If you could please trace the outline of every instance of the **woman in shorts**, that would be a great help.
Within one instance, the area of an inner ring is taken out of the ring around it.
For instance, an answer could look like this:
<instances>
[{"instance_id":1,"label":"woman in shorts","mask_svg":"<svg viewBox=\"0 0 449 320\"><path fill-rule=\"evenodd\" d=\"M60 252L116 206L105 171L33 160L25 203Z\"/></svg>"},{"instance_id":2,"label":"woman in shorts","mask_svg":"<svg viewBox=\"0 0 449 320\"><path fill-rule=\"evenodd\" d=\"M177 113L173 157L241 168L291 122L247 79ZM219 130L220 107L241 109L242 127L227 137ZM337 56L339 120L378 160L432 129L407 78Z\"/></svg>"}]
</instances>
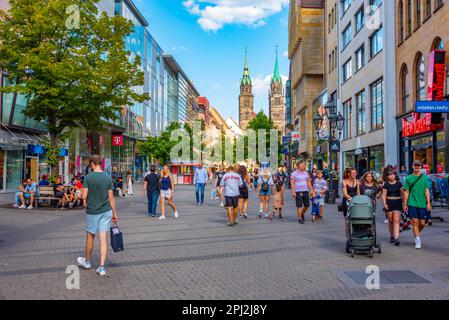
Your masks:
<instances>
[{"instance_id":1,"label":"woman in shorts","mask_svg":"<svg viewBox=\"0 0 449 320\"><path fill-rule=\"evenodd\" d=\"M404 192L402 183L397 180L397 175L391 170L386 172L386 180L383 186L382 195L384 206L385 211L387 216L390 236L390 242L396 246L400 245L399 237L400 229L401 218L401 214L403 210L403 196Z\"/></svg>"},{"instance_id":2,"label":"woman in shorts","mask_svg":"<svg viewBox=\"0 0 449 320\"><path fill-rule=\"evenodd\" d=\"M171 174L168 166L164 166L162 172L160 180L160 188L161 196L160 194L161 215L158 220L165 220L166 216L165 215L165 200L168 199L168 205L173 209L174 213L174 219L178 218L178 212L175 205L173 201L174 191L174 180Z\"/></svg>"},{"instance_id":3,"label":"woman in shorts","mask_svg":"<svg viewBox=\"0 0 449 320\"><path fill-rule=\"evenodd\" d=\"M240 194L239 195L239 210L240 216L243 216L246 220L248 217L247 212L248 206L249 190L248 186L250 185L250 178L248 174L247 175L247 170L246 166L242 165L241 165L238 172L237 172L240 176L243 182L243 184L239 189Z\"/></svg>"},{"instance_id":4,"label":"woman in shorts","mask_svg":"<svg viewBox=\"0 0 449 320\"><path fill-rule=\"evenodd\" d=\"M269 171L268 169L264 170L259 178L258 185L258 192L260 200L260 205L259 218L263 218L262 217L264 213L265 218L268 218L268 214L270 198L271 194L271 189L274 184L273 180Z\"/></svg>"}]
</instances>

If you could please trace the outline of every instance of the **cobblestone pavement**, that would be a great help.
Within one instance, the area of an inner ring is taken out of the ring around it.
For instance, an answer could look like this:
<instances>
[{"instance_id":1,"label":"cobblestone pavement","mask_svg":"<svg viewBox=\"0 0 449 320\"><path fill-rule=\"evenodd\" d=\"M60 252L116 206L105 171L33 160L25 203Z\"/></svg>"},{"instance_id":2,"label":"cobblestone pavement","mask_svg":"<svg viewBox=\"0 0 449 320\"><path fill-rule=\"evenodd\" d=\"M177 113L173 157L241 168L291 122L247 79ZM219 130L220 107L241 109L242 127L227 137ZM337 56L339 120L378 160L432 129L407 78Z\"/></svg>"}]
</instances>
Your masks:
<instances>
[{"instance_id":1,"label":"cobblestone pavement","mask_svg":"<svg viewBox=\"0 0 449 320\"><path fill-rule=\"evenodd\" d=\"M435 221L433 226L424 230L422 251L414 250L412 233L402 234L402 245L396 248L386 242L387 229L379 209L378 230L383 241L383 252L372 259L366 256L346 256L342 216L336 212L336 206L328 206L324 222L316 224L309 222L302 226L297 223L292 201L287 192L284 221L257 219L258 206L255 194L251 193L249 219L232 228L225 227L225 211L208 199L204 207L194 206L194 189L190 186L179 186L176 191L176 203L181 217L175 221L170 214L165 222L146 216L146 201L140 193L134 198L118 199L119 224L124 235L125 252L110 254L107 265L108 277L98 277L94 270L80 270L80 290L66 289L66 266L76 264L76 258L83 255L84 241L84 214L83 210L65 211L42 210L29 212L11 209L0 209L0 299L7 299L392 299L449 299L449 224ZM412 270L432 282L424 285L381 286L380 290L371 290L343 281L342 274L346 271L364 271L368 265L376 265L382 270ZM94 265L98 263L97 245L93 259ZM440 210L439 213L449 219L448 210Z\"/></svg>"}]
</instances>

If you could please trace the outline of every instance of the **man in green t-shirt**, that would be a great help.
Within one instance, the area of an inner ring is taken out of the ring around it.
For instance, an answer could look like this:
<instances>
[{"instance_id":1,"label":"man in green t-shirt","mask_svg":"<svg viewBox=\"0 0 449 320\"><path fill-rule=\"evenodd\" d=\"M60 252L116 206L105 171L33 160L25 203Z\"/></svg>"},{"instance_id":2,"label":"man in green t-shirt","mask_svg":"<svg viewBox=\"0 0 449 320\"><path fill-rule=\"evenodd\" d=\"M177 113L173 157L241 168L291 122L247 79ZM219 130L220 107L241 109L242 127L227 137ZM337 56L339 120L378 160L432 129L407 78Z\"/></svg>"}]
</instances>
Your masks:
<instances>
[{"instance_id":1,"label":"man in green t-shirt","mask_svg":"<svg viewBox=\"0 0 449 320\"><path fill-rule=\"evenodd\" d=\"M111 177L103 172L101 168L101 157L98 155L93 155L90 159L90 167L92 171L86 176L83 182L83 190L82 197L86 209L87 225L86 229L87 235L86 240L85 257L79 257L77 261L80 266L86 269L91 269L90 257L93 250L95 235L99 232L100 240L100 264L96 271L101 276L107 275L104 268L107 254L107 233L111 226L111 221L117 224L117 214L113 192L113 186Z\"/></svg>"},{"instance_id":2,"label":"man in green t-shirt","mask_svg":"<svg viewBox=\"0 0 449 320\"><path fill-rule=\"evenodd\" d=\"M423 230L431 208L431 202L429 185L427 177L425 174L421 174L422 164L420 161L413 161L413 174L406 177L404 185L404 210L407 211L412 221L413 227L413 231L415 238L415 248L420 250L422 245L420 235Z\"/></svg>"}]
</instances>

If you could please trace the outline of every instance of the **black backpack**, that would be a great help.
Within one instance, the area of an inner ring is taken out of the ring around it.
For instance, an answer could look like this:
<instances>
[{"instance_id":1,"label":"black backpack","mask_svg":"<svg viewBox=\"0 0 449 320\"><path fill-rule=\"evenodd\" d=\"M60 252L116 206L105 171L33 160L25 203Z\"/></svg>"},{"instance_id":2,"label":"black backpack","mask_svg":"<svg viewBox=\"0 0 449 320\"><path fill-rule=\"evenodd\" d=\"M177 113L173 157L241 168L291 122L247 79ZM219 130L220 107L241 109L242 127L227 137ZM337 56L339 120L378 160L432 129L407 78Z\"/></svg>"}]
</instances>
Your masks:
<instances>
[{"instance_id":1,"label":"black backpack","mask_svg":"<svg viewBox=\"0 0 449 320\"><path fill-rule=\"evenodd\" d=\"M270 187L269 185L269 181L265 181L262 177L262 180L261 191L266 192L268 192Z\"/></svg>"}]
</instances>

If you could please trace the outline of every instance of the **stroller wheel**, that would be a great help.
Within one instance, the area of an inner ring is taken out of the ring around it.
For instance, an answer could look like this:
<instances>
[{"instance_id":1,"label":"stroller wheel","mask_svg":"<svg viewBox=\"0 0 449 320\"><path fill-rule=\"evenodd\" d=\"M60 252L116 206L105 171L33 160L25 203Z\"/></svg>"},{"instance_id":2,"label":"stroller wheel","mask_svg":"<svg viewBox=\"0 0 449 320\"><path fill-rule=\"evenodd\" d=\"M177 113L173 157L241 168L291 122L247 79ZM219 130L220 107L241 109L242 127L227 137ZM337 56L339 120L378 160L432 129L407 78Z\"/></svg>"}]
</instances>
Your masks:
<instances>
[{"instance_id":1,"label":"stroller wheel","mask_svg":"<svg viewBox=\"0 0 449 320\"><path fill-rule=\"evenodd\" d=\"M354 255L355 251L352 247L351 252L351 257L354 258Z\"/></svg>"},{"instance_id":2,"label":"stroller wheel","mask_svg":"<svg viewBox=\"0 0 449 320\"><path fill-rule=\"evenodd\" d=\"M372 259L374 256L374 249L372 248L370 248L369 255L370 258Z\"/></svg>"},{"instance_id":3,"label":"stroller wheel","mask_svg":"<svg viewBox=\"0 0 449 320\"><path fill-rule=\"evenodd\" d=\"M349 255L350 251L350 243L348 239L346 242L346 253L348 253Z\"/></svg>"},{"instance_id":4,"label":"stroller wheel","mask_svg":"<svg viewBox=\"0 0 449 320\"><path fill-rule=\"evenodd\" d=\"M381 244L379 241L377 245L378 253L381 254L382 253L381 248Z\"/></svg>"}]
</instances>

